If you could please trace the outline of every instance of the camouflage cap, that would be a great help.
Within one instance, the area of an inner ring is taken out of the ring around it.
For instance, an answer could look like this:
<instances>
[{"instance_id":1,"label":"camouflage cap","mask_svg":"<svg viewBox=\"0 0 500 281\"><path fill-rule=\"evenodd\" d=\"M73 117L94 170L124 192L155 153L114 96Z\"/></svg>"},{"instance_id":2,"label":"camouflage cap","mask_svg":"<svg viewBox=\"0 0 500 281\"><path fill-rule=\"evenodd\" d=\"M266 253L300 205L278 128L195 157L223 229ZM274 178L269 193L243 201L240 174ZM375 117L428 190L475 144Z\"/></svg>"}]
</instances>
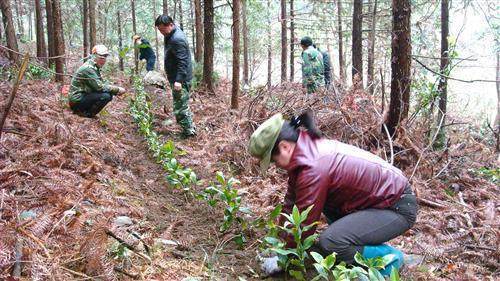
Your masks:
<instances>
[{"instance_id":1,"label":"camouflage cap","mask_svg":"<svg viewBox=\"0 0 500 281\"><path fill-rule=\"evenodd\" d=\"M275 144L281 130L282 126L284 122L283 115L279 113L273 116L260 125L254 132L250 137L249 146L249 151L251 155L260 159L260 167L262 172L265 173L270 164L272 150Z\"/></svg>"}]
</instances>

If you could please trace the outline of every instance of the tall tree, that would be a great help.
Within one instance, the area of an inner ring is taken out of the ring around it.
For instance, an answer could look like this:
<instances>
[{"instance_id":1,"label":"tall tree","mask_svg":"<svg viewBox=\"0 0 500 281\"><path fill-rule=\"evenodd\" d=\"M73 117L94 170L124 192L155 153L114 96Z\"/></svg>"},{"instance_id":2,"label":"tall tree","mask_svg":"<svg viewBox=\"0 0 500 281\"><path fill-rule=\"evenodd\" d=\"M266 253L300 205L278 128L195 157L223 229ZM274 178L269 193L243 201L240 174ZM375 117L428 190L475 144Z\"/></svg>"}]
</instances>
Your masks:
<instances>
[{"instance_id":1,"label":"tall tree","mask_svg":"<svg viewBox=\"0 0 500 281\"><path fill-rule=\"evenodd\" d=\"M158 69L159 69L159 46L158 33L158 29L156 28L154 28L155 32L154 31L155 37L155 41L156 59L156 63L155 68ZM156 0L154 1L153 2L153 14L156 18L157 12L157 4Z\"/></svg>"},{"instance_id":2,"label":"tall tree","mask_svg":"<svg viewBox=\"0 0 500 281\"><path fill-rule=\"evenodd\" d=\"M131 0L131 4L132 20L133 30L133 34L137 34L136 21L135 1L136 0ZM135 74L138 74L139 68L139 59L138 61L139 55L138 48L134 48L134 56Z\"/></svg>"},{"instance_id":3,"label":"tall tree","mask_svg":"<svg viewBox=\"0 0 500 281\"><path fill-rule=\"evenodd\" d=\"M122 71L124 71L124 60L121 52L123 48L123 44L122 29L121 15L120 10L117 10L117 19L118 37L119 49L120 53L119 58L119 69Z\"/></svg>"},{"instance_id":4,"label":"tall tree","mask_svg":"<svg viewBox=\"0 0 500 281\"><path fill-rule=\"evenodd\" d=\"M4 31L3 22L4 21L0 20L0 44L4 43L3 42L3 40L4 34L3 36Z\"/></svg>"},{"instance_id":5,"label":"tall tree","mask_svg":"<svg viewBox=\"0 0 500 281\"><path fill-rule=\"evenodd\" d=\"M243 47L243 81L244 85L248 85L249 83L249 64L248 35L247 14L247 0L242 0L242 25Z\"/></svg>"},{"instance_id":6,"label":"tall tree","mask_svg":"<svg viewBox=\"0 0 500 281\"><path fill-rule=\"evenodd\" d=\"M17 16L16 16L18 27L18 32L22 35L24 35L24 29L22 17L23 17L22 10L21 1L19 0L14 0L14 6L16 13Z\"/></svg>"},{"instance_id":7,"label":"tall tree","mask_svg":"<svg viewBox=\"0 0 500 281\"><path fill-rule=\"evenodd\" d=\"M496 67L496 81L497 101L497 111L495 119L494 127L494 131L496 135L497 140L496 145L496 153L500 152L500 50L497 50L496 55L497 64ZM497 46L499 45L498 41L496 41Z\"/></svg>"},{"instance_id":8,"label":"tall tree","mask_svg":"<svg viewBox=\"0 0 500 281\"><path fill-rule=\"evenodd\" d=\"M40 0L35 0L35 9L36 27L36 31L37 53L37 57L46 57L47 55L47 49L45 41L44 27L43 22L43 17L41 5ZM42 60L46 61L46 58Z\"/></svg>"},{"instance_id":9,"label":"tall tree","mask_svg":"<svg viewBox=\"0 0 500 281\"><path fill-rule=\"evenodd\" d=\"M194 0L195 19L196 35L195 59L196 63L201 63L203 59L203 32L202 13L201 0Z\"/></svg>"},{"instance_id":10,"label":"tall tree","mask_svg":"<svg viewBox=\"0 0 500 281\"><path fill-rule=\"evenodd\" d=\"M370 33L368 43L369 43L368 58L368 87L369 91L373 96L374 90L374 66L375 54L374 56L375 48L375 41L376 37L375 36L376 24L377 2L377 0L374 0L373 8L372 13L372 20Z\"/></svg>"},{"instance_id":11,"label":"tall tree","mask_svg":"<svg viewBox=\"0 0 500 281\"><path fill-rule=\"evenodd\" d=\"M179 6L179 21L181 30L184 30L183 19L183 13L182 0L178 0Z\"/></svg>"},{"instance_id":12,"label":"tall tree","mask_svg":"<svg viewBox=\"0 0 500 281\"><path fill-rule=\"evenodd\" d=\"M96 0L88 0L88 6L89 12L88 10L89 22L89 30L90 48L93 48L97 43L96 34L97 36L96 19Z\"/></svg>"},{"instance_id":13,"label":"tall tree","mask_svg":"<svg viewBox=\"0 0 500 281\"><path fill-rule=\"evenodd\" d=\"M169 14L168 9L168 0L163 0L163 13L164 15L168 15Z\"/></svg>"},{"instance_id":14,"label":"tall tree","mask_svg":"<svg viewBox=\"0 0 500 281\"><path fill-rule=\"evenodd\" d=\"M194 49L193 52L196 53L196 47L195 49L196 43L195 39L196 41L195 27L194 14L194 10L193 1L189 1L190 4L189 9L190 11L189 16L189 20L192 36L191 35L192 41L192 45ZM195 55L196 57L196 54Z\"/></svg>"},{"instance_id":15,"label":"tall tree","mask_svg":"<svg viewBox=\"0 0 500 281\"><path fill-rule=\"evenodd\" d=\"M442 75L439 79L438 89L439 97L439 107L437 117L437 123L438 135L434 144L434 148L438 149L443 147L446 143L446 135L444 126L446 122L447 104L447 80L446 76L450 75L449 74L449 46L448 42L449 30L449 4L448 0L441 0L441 48L440 71Z\"/></svg>"},{"instance_id":16,"label":"tall tree","mask_svg":"<svg viewBox=\"0 0 500 281\"><path fill-rule=\"evenodd\" d=\"M343 44L343 37L342 16L342 1L337 1L337 17L338 29L339 51L339 74L341 82L345 83L346 75L346 68L344 55Z\"/></svg>"},{"instance_id":17,"label":"tall tree","mask_svg":"<svg viewBox=\"0 0 500 281\"><path fill-rule=\"evenodd\" d=\"M233 17L232 34L233 38L232 42L233 48L232 79L232 84L231 109L238 109L238 100L240 88L239 82L240 76L240 9L240 4L241 6L240 0L233 0L233 12L232 19Z\"/></svg>"},{"instance_id":18,"label":"tall tree","mask_svg":"<svg viewBox=\"0 0 500 281\"><path fill-rule=\"evenodd\" d=\"M46 17L47 21L47 30L48 54L50 58L48 59L49 67L53 67L51 66L55 64L54 58L51 58L55 56L55 46L54 41L55 43L54 34L54 21L52 5L52 0L45 0Z\"/></svg>"},{"instance_id":19,"label":"tall tree","mask_svg":"<svg viewBox=\"0 0 500 281\"><path fill-rule=\"evenodd\" d=\"M362 88L363 82L363 72L362 49L362 10L363 4L362 0L354 0L352 22L352 73L353 85L356 81L355 80L356 74L358 77L358 83Z\"/></svg>"},{"instance_id":20,"label":"tall tree","mask_svg":"<svg viewBox=\"0 0 500 281\"><path fill-rule=\"evenodd\" d=\"M282 83L286 81L287 79L287 43L288 45L287 38L287 31L286 10L286 0L281 0L281 81Z\"/></svg>"},{"instance_id":21,"label":"tall tree","mask_svg":"<svg viewBox=\"0 0 500 281\"><path fill-rule=\"evenodd\" d=\"M12 12L10 4L10 1L2 0L0 2L0 8L2 12L2 16L3 22L5 29L5 35L7 43L7 47L14 51L9 51L9 56L12 61L17 61L18 57L18 47L16 38L14 25L12 16Z\"/></svg>"},{"instance_id":22,"label":"tall tree","mask_svg":"<svg viewBox=\"0 0 500 281\"><path fill-rule=\"evenodd\" d=\"M214 43L214 5L213 0L204 0L204 50L203 77L203 83L208 90L213 93L214 91L214 86L212 78L213 70Z\"/></svg>"},{"instance_id":23,"label":"tall tree","mask_svg":"<svg viewBox=\"0 0 500 281\"><path fill-rule=\"evenodd\" d=\"M411 30L410 26L411 10L410 0L392 0L392 30L391 53L391 92L390 97L389 112L386 123L389 133L395 137L396 130L402 120L407 119L409 108L411 76L410 70L411 66Z\"/></svg>"},{"instance_id":24,"label":"tall tree","mask_svg":"<svg viewBox=\"0 0 500 281\"><path fill-rule=\"evenodd\" d=\"M267 28L268 34L267 51L268 55L266 56L268 57L267 64L267 86L268 90L271 88L272 84L272 35L271 16L270 7L271 9L271 4L270 0L267 0L267 24L268 22Z\"/></svg>"},{"instance_id":25,"label":"tall tree","mask_svg":"<svg viewBox=\"0 0 500 281\"><path fill-rule=\"evenodd\" d=\"M58 82L64 82L64 65L65 61L64 57L65 51L65 46L64 42L62 22L61 13L60 0L52 0L52 9L54 20L54 46L55 48L54 53L56 57L55 62L55 69L56 73L55 80Z\"/></svg>"},{"instance_id":26,"label":"tall tree","mask_svg":"<svg viewBox=\"0 0 500 281\"><path fill-rule=\"evenodd\" d=\"M89 4L89 0L82 0L83 12L82 20L83 38L83 56L84 58L88 56L89 52Z\"/></svg>"},{"instance_id":27,"label":"tall tree","mask_svg":"<svg viewBox=\"0 0 500 281\"><path fill-rule=\"evenodd\" d=\"M294 50L295 44L294 46L295 40L295 33L294 12L294 0L290 0L290 81L293 82L294 78Z\"/></svg>"}]
</instances>

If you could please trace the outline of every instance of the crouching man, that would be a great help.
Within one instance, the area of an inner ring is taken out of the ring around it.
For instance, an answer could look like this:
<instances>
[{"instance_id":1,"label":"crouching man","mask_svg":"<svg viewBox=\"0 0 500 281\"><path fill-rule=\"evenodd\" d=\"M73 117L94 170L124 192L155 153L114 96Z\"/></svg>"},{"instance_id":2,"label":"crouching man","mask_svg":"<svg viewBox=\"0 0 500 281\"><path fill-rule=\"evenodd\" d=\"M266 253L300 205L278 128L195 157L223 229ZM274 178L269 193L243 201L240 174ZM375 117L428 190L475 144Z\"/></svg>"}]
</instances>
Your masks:
<instances>
[{"instance_id":1,"label":"crouching man","mask_svg":"<svg viewBox=\"0 0 500 281\"><path fill-rule=\"evenodd\" d=\"M91 57L77 70L73 76L69 93L69 105L72 111L80 116L91 118L101 111L112 99L113 95L120 95L125 93L125 89L117 86L109 85L102 79L100 71L106 62L107 57L109 54L108 48L103 45L97 45L92 48Z\"/></svg>"}]
</instances>

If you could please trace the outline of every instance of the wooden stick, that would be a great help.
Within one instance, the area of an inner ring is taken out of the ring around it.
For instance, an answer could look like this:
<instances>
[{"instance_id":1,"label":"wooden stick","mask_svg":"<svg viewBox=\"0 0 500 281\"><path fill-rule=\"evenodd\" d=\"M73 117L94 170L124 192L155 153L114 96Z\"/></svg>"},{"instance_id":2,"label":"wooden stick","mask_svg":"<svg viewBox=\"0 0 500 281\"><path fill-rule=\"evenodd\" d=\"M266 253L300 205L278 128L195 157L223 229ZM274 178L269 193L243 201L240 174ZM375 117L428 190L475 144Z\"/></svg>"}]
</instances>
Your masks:
<instances>
[{"instance_id":1,"label":"wooden stick","mask_svg":"<svg viewBox=\"0 0 500 281\"><path fill-rule=\"evenodd\" d=\"M2 133L4 124L11 107L15 96L19 87L20 81L22 80L28 64L29 58L29 53L26 53L22 62L20 70L19 70L17 78L8 101L1 119L0 120L0 140Z\"/></svg>"},{"instance_id":2,"label":"wooden stick","mask_svg":"<svg viewBox=\"0 0 500 281\"><path fill-rule=\"evenodd\" d=\"M117 266L113 267L114 271L118 272L127 276L135 280L139 279L139 276L136 274L132 274L127 272L121 268Z\"/></svg>"},{"instance_id":3,"label":"wooden stick","mask_svg":"<svg viewBox=\"0 0 500 281\"><path fill-rule=\"evenodd\" d=\"M442 204L432 201L423 198L419 198L417 197L419 203L422 203L420 204L425 205L434 208L442 209L446 208L446 206Z\"/></svg>"},{"instance_id":4,"label":"wooden stick","mask_svg":"<svg viewBox=\"0 0 500 281\"><path fill-rule=\"evenodd\" d=\"M126 242L122 239L115 235L111 230L107 229L106 228L105 233L109 236L110 236L116 240L130 250L139 256L145 259L150 262L152 261L151 258L145 255L138 250L132 245Z\"/></svg>"}]
</instances>

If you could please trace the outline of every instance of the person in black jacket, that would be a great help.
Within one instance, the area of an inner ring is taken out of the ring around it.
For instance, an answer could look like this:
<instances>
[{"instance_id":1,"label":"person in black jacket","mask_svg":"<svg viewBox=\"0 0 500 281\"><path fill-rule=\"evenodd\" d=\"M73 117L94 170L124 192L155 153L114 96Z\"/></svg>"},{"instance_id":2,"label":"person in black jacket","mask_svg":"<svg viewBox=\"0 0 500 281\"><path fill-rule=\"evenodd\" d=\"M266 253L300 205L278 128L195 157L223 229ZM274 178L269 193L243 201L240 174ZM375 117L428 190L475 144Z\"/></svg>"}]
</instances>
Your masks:
<instances>
[{"instance_id":1,"label":"person in black jacket","mask_svg":"<svg viewBox=\"0 0 500 281\"><path fill-rule=\"evenodd\" d=\"M156 60L156 56L153 50L149 41L142 37L138 35L134 35L133 38L134 45L139 49L139 60L146 60L146 71L150 71L154 70Z\"/></svg>"},{"instance_id":2,"label":"person in black jacket","mask_svg":"<svg viewBox=\"0 0 500 281\"><path fill-rule=\"evenodd\" d=\"M330 57L328 53L328 52L321 50L314 44L313 43L313 47L317 49L322 55L323 59L324 71L324 76L325 86L328 90L329 89L331 81L331 64Z\"/></svg>"},{"instance_id":3,"label":"person in black jacket","mask_svg":"<svg viewBox=\"0 0 500 281\"><path fill-rule=\"evenodd\" d=\"M164 15L156 17L155 26L165 38L164 55L164 64L168 79L172 89L173 97L174 112L177 121L181 126L183 130L183 137L189 137L194 136L196 132L195 127L193 123L192 116L188 103L190 94L191 81L193 76L192 69L191 55L186 37L184 33L178 26L174 24L173 20L170 16Z\"/></svg>"}]
</instances>

